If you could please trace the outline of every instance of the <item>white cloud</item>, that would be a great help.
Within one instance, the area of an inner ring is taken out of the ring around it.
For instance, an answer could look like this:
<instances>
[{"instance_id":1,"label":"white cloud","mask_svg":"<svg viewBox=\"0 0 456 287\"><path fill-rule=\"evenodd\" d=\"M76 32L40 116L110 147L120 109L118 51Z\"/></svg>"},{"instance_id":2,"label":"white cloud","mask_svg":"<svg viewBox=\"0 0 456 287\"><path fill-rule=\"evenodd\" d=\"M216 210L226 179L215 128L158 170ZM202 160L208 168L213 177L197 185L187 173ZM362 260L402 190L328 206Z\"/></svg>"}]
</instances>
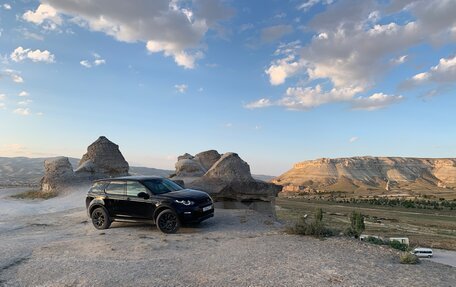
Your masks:
<instances>
[{"instance_id":1,"label":"white cloud","mask_svg":"<svg viewBox=\"0 0 456 287\"><path fill-rule=\"evenodd\" d=\"M185 93L187 91L188 87L186 84L177 84L174 86L177 92L181 93Z\"/></svg>"},{"instance_id":2,"label":"white cloud","mask_svg":"<svg viewBox=\"0 0 456 287\"><path fill-rule=\"evenodd\" d=\"M103 59L97 59L93 62L95 66L98 66L106 63L107 62Z\"/></svg>"},{"instance_id":3,"label":"white cloud","mask_svg":"<svg viewBox=\"0 0 456 287\"><path fill-rule=\"evenodd\" d=\"M420 85L433 82L441 85L445 85L452 84L456 82L456 56L446 58L441 58L438 64L431 67L428 71L419 73L414 75L411 79L406 80L401 84L401 88L406 89L412 88ZM430 92L434 97L437 93L437 91L441 91L445 90L443 86L441 86Z\"/></svg>"},{"instance_id":4,"label":"white cloud","mask_svg":"<svg viewBox=\"0 0 456 287\"><path fill-rule=\"evenodd\" d=\"M292 87L287 89L285 95L280 99L276 101L272 101L268 99L261 99L245 105L244 107L249 109L262 108L273 106L282 106L289 110L305 111L326 104L342 102L349 103L354 110L363 110L372 111L386 107L399 102L403 99L403 96L387 95L380 93L376 93L368 97L354 97L360 92L358 87L339 89L334 88L329 91L325 91L319 84L314 87Z\"/></svg>"},{"instance_id":5,"label":"white cloud","mask_svg":"<svg viewBox=\"0 0 456 287\"><path fill-rule=\"evenodd\" d=\"M24 97L29 96L29 93L25 91L23 91L19 93L18 96L20 97Z\"/></svg>"},{"instance_id":6,"label":"white cloud","mask_svg":"<svg viewBox=\"0 0 456 287\"><path fill-rule=\"evenodd\" d=\"M29 10L22 15L22 18L27 21L35 24L40 25L47 30L56 30L58 26L62 24L62 18L58 14L57 10L48 4L40 4L36 10L37 11L33 11Z\"/></svg>"},{"instance_id":7,"label":"white cloud","mask_svg":"<svg viewBox=\"0 0 456 287\"><path fill-rule=\"evenodd\" d=\"M359 97L353 100L352 104L352 108L356 110L364 110L371 111L384 108L399 102L403 100L403 96L399 95L388 95L381 93L376 93L368 97Z\"/></svg>"},{"instance_id":8,"label":"white cloud","mask_svg":"<svg viewBox=\"0 0 456 287\"><path fill-rule=\"evenodd\" d=\"M261 30L260 40L265 43L273 42L280 39L284 36L293 32L293 30L292 26L288 25L277 25L269 27L268 27Z\"/></svg>"},{"instance_id":9,"label":"white cloud","mask_svg":"<svg viewBox=\"0 0 456 287\"><path fill-rule=\"evenodd\" d=\"M320 3L324 4L325 5L331 4L334 1L332 0L306 0L297 7L300 10L306 11L313 7L314 6Z\"/></svg>"},{"instance_id":10,"label":"white cloud","mask_svg":"<svg viewBox=\"0 0 456 287\"><path fill-rule=\"evenodd\" d=\"M40 62L53 63L55 58L56 57L47 50L42 51L38 49L37 50L25 49L24 48L19 46L11 53L10 58L14 61L16 62L20 62L26 59L30 59L34 62Z\"/></svg>"},{"instance_id":11,"label":"white cloud","mask_svg":"<svg viewBox=\"0 0 456 287\"><path fill-rule=\"evenodd\" d=\"M35 114L38 116L42 116L45 114L43 112L39 112Z\"/></svg>"},{"instance_id":12,"label":"white cloud","mask_svg":"<svg viewBox=\"0 0 456 287\"><path fill-rule=\"evenodd\" d=\"M4 94L0 94L0 100L4 100L6 97L6 95Z\"/></svg>"},{"instance_id":13,"label":"white cloud","mask_svg":"<svg viewBox=\"0 0 456 287\"><path fill-rule=\"evenodd\" d=\"M20 72L13 70L9 69L5 69L2 74L8 77L10 77L13 82L18 83L22 83L24 82L23 78L19 75L20 73Z\"/></svg>"},{"instance_id":14,"label":"white cloud","mask_svg":"<svg viewBox=\"0 0 456 287\"><path fill-rule=\"evenodd\" d=\"M273 105L273 104L269 99L263 98L258 100L244 105L244 108L250 109L254 109L268 107Z\"/></svg>"},{"instance_id":15,"label":"white cloud","mask_svg":"<svg viewBox=\"0 0 456 287\"><path fill-rule=\"evenodd\" d=\"M231 123L227 123L223 126L225 126L225 128L232 128L233 126L233 124Z\"/></svg>"},{"instance_id":16,"label":"white cloud","mask_svg":"<svg viewBox=\"0 0 456 287\"><path fill-rule=\"evenodd\" d=\"M309 23L308 27L314 32L314 36L307 45L282 54L281 58L273 60L265 71L272 85L284 84L291 76L302 75L307 78L307 83L302 83L295 87L290 87L278 104L291 109L305 109L318 106L322 104L342 101L352 103L354 109L374 110L403 100L402 96L388 95L377 93L367 97L362 97L377 85L389 69L396 67L387 63L403 64L407 59L407 55L396 57L413 47L425 43L451 43L452 28L456 26L456 1L446 1L432 0L428 1L402 0L400 5L394 1L390 3L374 1L362 1L349 0L336 2L321 13L317 14ZM447 83L456 79L455 59L444 59L429 71L415 76L414 80L441 82ZM409 14L413 20L406 22L389 22L381 21L402 12ZM299 8L306 10L321 1L305 1ZM312 86L313 82L325 82L325 86Z\"/></svg>"},{"instance_id":17,"label":"white cloud","mask_svg":"<svg viewBox=\"0 0 456 287\"><path fill-rule=\"evenodd\" d=\"M22 16L26 20L39 25L52 23L55 27L63 24L63 15L71 17L71 22L76 23L82 27L95 31L102 32L113 37L119 41L132 43L137 42L144 42L150 53L162 53L166 56L172 56L177 64L186 68L195 68L195 62L202 57L202 40L209 29L221 30L218 21L232 16L232 10L223 6L221 1L211 0L213 1L201 0L183 3L179 1L159 0L141 0L135 1L135 5L127 5L121 0L89 0L83 1L57 0L47 0L45 4L40 4L36 11L28 11ZM186 3L185 7L179 6Z\"/></svg>"},{"instance_id":18,"label":"white cloud","mask_svg":"<svg viewBox=\"0 0 456 287\"><path fill-rule=\"evenodd\" d=\"M391 60L392 63L397 65L402 64L406 62L408 58L408 55L403 55L399 57Z\"/></svg>"},{"instance_id":19,"label":"white cloud","mask_svg":"<svg viewBox=\"0 0 456 287\"><path fill-rule=\"evenodd\" d=\"M92 54L95 59L93 61L85 60L80 61L80 64L85 67L88 68L90 68L96 66L102 65L106 63L106 60L102 58L99 54L95 53Z\"/></svg>"},{"instance_id":20,"label":"white cloud","mask_svg":"<svg viewBox=\"0 0 456 287\"><path fill-rule=\"evenodd\" d=\"M6 109L6 107L5 103L0 103L0 109Z\"/></svg>"},{"instance_id":21,"label":"white cloud","mask_svg":"<svg viewBox=\"0 0 456 287\"><path fill-rule=\"evenodd\" d=\"M31 112L29 108L18 108L14 110L13 113L23 116L26 116L30 115L30 111Z\"/></svg>"},{"instance_id":22,"label":"white cloud","mask_svg":"<svg viewBox=\"0 0 456 287\"><path fill-rule=\"evenodd\" d=\"M1 6L6 10L11 10L12 8L10 4L6 3Z\"/></svg>"},{"instance_id":23,"label":"white cloud","mask_svg":"<svg viewBox=\"0 0 456 287\"><path fill-rule=\"evenodd\" d=\"M352 136L349 140L350 143L352 143L358 140L359 138L355 136L353 138Z\"/></svg>"},{"instance_id":24,"label":"white cloud","mask_svg":"<svg viewBox=\"0 0 456 287\"><path fill-rule=\"evenodd\" d=\"M32 100L28 99L27 100L21 101L20 100L17 104L21 106L26 106L33 102Z\"/></svg>"},{"instance_id":25,"label":"white cloud","mask_svg":"<svg viewBox=\"0 0 456 287\"><path fill-rule=\"evenodd\" d=\"M285 44L281 44L274 53L274 55L282 56L282 57L272 62L268 69L265 70L265 72L269 77L271 85L279 85L285 83L286 79L293 76L305 67L305 60L297 60L297 50L301 48L300 43L297 41L289 43Z\"/></svg>"},{"instance_id":26,"label":"white cloud","mask_svg":"<svg viewBox=\"0 0 456 287\"><path fill-rule=\"evenodd\" d=\"M81 62L80 60L80 65L81 65L87 68L91 68L92 66L92 64L87 60L82 60Z\"/></svg>"}]
</instances>

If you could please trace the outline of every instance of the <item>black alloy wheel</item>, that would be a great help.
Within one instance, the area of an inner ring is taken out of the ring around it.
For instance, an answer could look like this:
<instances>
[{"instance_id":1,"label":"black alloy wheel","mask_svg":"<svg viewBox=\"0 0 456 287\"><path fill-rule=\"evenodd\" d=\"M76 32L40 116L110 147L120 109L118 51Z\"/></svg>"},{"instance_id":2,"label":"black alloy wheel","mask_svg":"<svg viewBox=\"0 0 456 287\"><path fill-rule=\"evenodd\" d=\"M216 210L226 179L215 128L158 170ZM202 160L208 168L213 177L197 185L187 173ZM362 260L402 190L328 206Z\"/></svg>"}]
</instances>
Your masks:
<instances>
[{"instance_id":1,"label":"black alloy wheel","mask_svg":"<svg viewBox=\"0 0 456 287\"><path fill-rule=\"evenodd\" d=\"M180 224L179 219L176 213L170 209L166 209L159 214L156 221L157 223L157 227L161 232L170 234L171 233L176 233L179 228Z\"/></svg>"}]
</instances>

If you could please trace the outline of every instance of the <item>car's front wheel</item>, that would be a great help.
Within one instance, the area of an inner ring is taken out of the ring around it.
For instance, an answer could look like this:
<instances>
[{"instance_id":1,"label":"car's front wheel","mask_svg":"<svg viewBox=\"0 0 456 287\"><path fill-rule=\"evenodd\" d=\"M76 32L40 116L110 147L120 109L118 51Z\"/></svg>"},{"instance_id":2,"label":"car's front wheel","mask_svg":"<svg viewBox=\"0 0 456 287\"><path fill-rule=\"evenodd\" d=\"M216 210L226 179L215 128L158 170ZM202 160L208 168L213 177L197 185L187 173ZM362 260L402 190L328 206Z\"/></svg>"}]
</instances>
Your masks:
<instances>
[{"instance_id":1,"label":"car's front wheel","mask_svg":"<svg viewBox=\"0 0 456 287\"><path fill-rule=\"evenodd\" d=\"M105 209L101 207L98 207L92 211L91 216L92 222L95 228L100 229L107 229L111 226L111 221L109 216Z\"/></svg>"},{"instance_id":2,"label":"car's front wheel","mask_svg":"<svg viewBox=\"0 0 456 287\"><path fill-rule=\"evenodd\" d=\"M166 209L161 212L160 213L157 217L156 222L157 227L161 232L166 233L175 233L179 229L180 225L179 219L176 213L170 209Z\"/></svg>"}]
</instances>

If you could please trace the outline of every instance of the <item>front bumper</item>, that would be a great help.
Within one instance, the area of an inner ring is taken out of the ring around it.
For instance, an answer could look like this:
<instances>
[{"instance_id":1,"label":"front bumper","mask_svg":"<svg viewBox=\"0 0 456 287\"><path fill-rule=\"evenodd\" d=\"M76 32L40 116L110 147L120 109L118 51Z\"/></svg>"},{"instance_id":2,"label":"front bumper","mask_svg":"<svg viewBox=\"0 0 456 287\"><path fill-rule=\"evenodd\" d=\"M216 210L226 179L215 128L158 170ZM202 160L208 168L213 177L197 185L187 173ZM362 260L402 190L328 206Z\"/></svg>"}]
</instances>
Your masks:
<instances>
[{"instance_id":1,"label":"front bumper","mask_svg":"<svg viewBox=\"0 0 456 287\"><path fill-rule=\"evenodd\" d=\"M210 210L204 211L203 210L204 206L200 207L199 206L195 207L189 207L183 208L177 212L180 219L182 223L198 223L210 218L214 216L214 207L212 203L212 207Z\"/></svg>"}]
</instances>

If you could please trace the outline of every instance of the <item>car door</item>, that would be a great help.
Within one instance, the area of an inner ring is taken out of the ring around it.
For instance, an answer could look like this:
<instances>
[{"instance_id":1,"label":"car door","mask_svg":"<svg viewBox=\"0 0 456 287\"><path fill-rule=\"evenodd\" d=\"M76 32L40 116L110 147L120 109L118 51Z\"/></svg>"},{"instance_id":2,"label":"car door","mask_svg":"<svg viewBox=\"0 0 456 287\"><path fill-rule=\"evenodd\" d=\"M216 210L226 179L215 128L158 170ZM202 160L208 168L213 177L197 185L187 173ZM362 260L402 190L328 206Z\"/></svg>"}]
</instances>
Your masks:
<instances>
[{"instance_id":1,"label":"car door","mask_svg":"<svg viewBox=\"0 0 456 287\"><path fill-rule=\"evenodd\" d=\"M126 193L126 181L114 180L110 181L105 190L106 197L105 200L105 204L111 216L116 216L125 214L125 204L127 200Z\"/></svg>"},{"instance_id":2,"label":"car door","mask_svg":"<svg viewBox=\"0 0 456 287\"><path fill-rule=\"evenodd\" d=\"M152 218L155 207L150 191L138 181L127 181L127 199L126 208L128 211L128 215L139 218ZM146 194L148 198L141 197L139 196L141 193Z\"/></svg>"}]
</instances>

